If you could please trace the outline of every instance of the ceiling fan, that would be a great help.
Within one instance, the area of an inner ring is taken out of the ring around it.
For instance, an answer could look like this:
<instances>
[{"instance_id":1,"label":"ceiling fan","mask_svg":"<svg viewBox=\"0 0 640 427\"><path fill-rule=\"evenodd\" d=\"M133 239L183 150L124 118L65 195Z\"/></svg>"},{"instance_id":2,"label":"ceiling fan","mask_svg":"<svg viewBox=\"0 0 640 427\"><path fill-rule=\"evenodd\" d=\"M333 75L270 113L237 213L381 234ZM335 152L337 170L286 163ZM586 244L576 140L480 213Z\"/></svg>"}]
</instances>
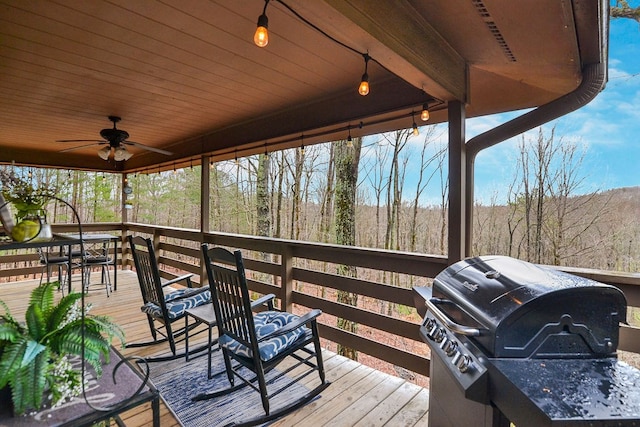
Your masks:
<instances>
[{"instance_id":1,"label":"ceiling fan","mask_svg":"<svg viewBox=\"0 0 640 427\"><path fill-rule=\"evenodd\" d=\"M116 124L122 119L117 116L108 116L108 118L113 124L113 128L108 128L100 130L100 136L104 139L100 140L86 140L82 139L70 140L58 140L55 142L93 142L90 144L82 145L61 150L60 152L67 152L94 145L107 145L98 151L98 156L104 160L108 160L112 150L114 151L114 161L127 161L133 154L126 150L126 145L129 145L166 155L173 155L171 152L128 140L130 134L124 130L117 129Z\"/></svg>"}]
</instances>

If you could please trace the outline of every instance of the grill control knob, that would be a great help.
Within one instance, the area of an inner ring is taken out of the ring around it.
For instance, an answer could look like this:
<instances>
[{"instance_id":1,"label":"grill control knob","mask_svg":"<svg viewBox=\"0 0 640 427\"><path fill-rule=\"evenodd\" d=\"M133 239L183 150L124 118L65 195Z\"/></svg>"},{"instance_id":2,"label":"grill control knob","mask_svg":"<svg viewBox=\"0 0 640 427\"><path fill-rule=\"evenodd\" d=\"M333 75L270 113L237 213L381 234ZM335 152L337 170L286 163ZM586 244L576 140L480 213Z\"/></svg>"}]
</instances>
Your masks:
<instances>
[{"instance_id":1,"label":"grill control knob","mask_svg":"<svg viewBox=\"0 0 640 427\"><path fill-rule=\"evenodd\" d=\"M428 333L427 331L427 335L430 339L434 340L436 339L435 336L438 332L439 330L439 328L435 322L432 322L432 326L431 327L427 327Z\"/></svg>"},{"instance_id":2,"label":"grill control knob","mask_svg":"<svg viewBox=\"0 0 640 427\"><path fill-rule=\"evenodd\" d=\"M461 356L456 364L459 370L463 373L467 372L470 368L472 364L472 359L467 355L461 355Z\"/></svg>"},{"instance_id":3,"label":"grill control knob","mask_svg":"<svg viewBox=\"0 0 640 427\"><path fill-rule=\"evenodd\" d=\"M457 347L458 347L456 342L451 340L446 340L445 344L440 346L448 357L452 357L457 351Z\"/></svg>"},{"instance_id":4,"label":"grill control knob","mask_svg":"<svg viewBox=\"0 0 640 427\"><path fill-rule=\"evenodd\" d=\"M427 331L428 332L430 332L436 324L435 320L434 320L430 318L426 318L423 324L423 325Z\"/></svg>"},{"instance_id":5,"label":"grill control knob","mask_svg":"<svg viewBox=\"0 0 640 427\"><path fill-rule=\"evenodd\" d=\"M434 334L433 337L434 340L439 343L442 342L446 335L446 334L443 328L437 328L437 329Z\"/></svg>"},{"instance_id":6,"label":"grill control knob","mask_svg":"<svg viewBox=\"0 0 640 427\"><path fill-rule=\"evenodd\" d=\"M439 347L444 350L444 349L448 344L450 342L448 338L445 335L445 338L440 342Z\"/></svg>"}]
</instances>

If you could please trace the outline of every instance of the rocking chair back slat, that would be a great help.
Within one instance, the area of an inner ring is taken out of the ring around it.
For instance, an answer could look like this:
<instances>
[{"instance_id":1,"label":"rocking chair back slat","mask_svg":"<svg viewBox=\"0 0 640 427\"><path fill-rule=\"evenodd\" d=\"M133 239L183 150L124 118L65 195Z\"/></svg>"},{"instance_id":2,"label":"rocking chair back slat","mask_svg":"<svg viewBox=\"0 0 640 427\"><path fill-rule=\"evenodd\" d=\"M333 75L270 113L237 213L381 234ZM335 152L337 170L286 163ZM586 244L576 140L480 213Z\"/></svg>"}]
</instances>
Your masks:
<instances>
[{"instance_id":1,"label":"rocking chair back slat","mask_svg":"<svg viewBox=\"0 0 640 427\"><path fill-rule=\"evenodd\" d=\"M215 286L215 291L218 296L220 314L217 318L222 331L250 348L252 341L251 332L255 332L250 304L245 303L250 301L246 285L243 288L244 275L237 274L239 272L218 264L213 264L211 267L214 278L214 283L209 286ZM213 257L212 261L219 260L219 248L213 248L209 254ZM234 259L234 265L238 260Z\"/></svg>"},{"instance_id":2,"label":"rocking chair back slat","mask_svg":"<svg viewBox=\"0 0 640 427\"><path fill-rule=\"evenodd\" d=\"M132 252L135 266L139 281L143 300L145 304L150 302L162 308L164 318L167 316L161 280L159 275L155 252L151 241L138 236L130 238L130 248Z\"/></svg>"}]
</instances>

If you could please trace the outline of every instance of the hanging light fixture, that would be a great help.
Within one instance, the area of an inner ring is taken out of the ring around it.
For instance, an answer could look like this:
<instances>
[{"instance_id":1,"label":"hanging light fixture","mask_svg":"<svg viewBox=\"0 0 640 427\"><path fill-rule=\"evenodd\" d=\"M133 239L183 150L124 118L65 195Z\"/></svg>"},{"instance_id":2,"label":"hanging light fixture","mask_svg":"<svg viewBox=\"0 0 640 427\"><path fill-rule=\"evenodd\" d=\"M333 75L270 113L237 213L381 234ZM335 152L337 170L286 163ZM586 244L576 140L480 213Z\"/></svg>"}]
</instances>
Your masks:
<instances>
[{"instance_id":1,"label":"hanging light fixture","mask_svg":"<svg viewBox=\"0 0 640 427\"><path fill-rule=\"evenodd\" d=\"M270 0L265 0L264 8L262 14L258 17L257 28L254 35L254 43L259 47L266 47L268 43L268 18L266 12L267 7Z\"/></svg>"},{"instance_id":2,"label":"hanging light fixture","mask_svg":"<svg viewBox=\"0 0 640 427\"><path fill-rule=\"evenodd\" d=\"M300 152L301 156L304 156L305 152L304 141L304 134L302 134L301 137L301 143Z\"/></svg>"},{"instance_id":3,"label":"hanging light fixture","mask_svg":"<svg viewBox=\"0 0 640 427\"><path fill-rule=\"evenodd\" d=\"M350 131L350 124L348 127L348 136L346 146L349 148L353 148L353 142L352 137Z\"/></svg>"},{"instance_id":4,"label":"hanging light fixture","mask_svg":"<svg viewBox=\"0 0 640 427\"><path fill-rule=\"evenodd\" d=\"M420 117L422 121L428 121L430 117L430 115L428 107L428 103L424 103L423 106L423 108Z\"/></svg>"},{"instance_id":5,"label":"hanging light fixture","mask_svg":"<svg viewBox=\"0 0 640 427\"><path fill-rule=\"evenodd\" d=\"M412 120L413 118L412 128L413 136L417 136L419 135L419 131L417 125L415 121L415 114L412 110Z\"/></svg>"},{"instance_id":6,"label":"hanging light fixture","mask_svg":"<svg viewBox=\"0 0 640 427\"><path fill-rule=\"evenodd\" d=\"M368 95L369 91L369 84L368 67L368 63L370 59L370 56L366 52L363 56L365 63L365 69L361 79L361 83L360 83L358 91L360 95L364 96Z\"/></svg>"},{"instance_id":7,"label":"hanging light fixture","mask_svg":"<svg viewBox=\"0 0 640 427\"><path fill-rule=\"evenodd\" d=\"M110 146L106 146L104 147L98 151L98 156L102 159L106 161L109 157L111 151L111 147Z\"/></svg>"}]
</instances>

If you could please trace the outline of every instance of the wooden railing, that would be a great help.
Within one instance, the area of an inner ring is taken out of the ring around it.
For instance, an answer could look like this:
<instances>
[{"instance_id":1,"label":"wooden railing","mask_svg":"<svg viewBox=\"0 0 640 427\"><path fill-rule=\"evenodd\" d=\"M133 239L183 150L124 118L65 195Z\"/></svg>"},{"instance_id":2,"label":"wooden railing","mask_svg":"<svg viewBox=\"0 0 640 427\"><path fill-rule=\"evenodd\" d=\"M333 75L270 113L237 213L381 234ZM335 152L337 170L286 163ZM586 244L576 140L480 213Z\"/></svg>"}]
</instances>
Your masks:
<instances>
[{"instance_id":1,"label":"wooden railing","mask_svg":"<svg viewBox=\"0 0 640 427\"><path fill-rule=\"evenodd\" d=\"M433 277L446 267L446 257L373 249L347 247L334 245L221 233L203 233L192 230L129 223L125 224L90 224L83 227L85 232L108 232L121 233L123 255L118 258L126 269L131 265L125 238L127 234L138 234L152 237L158 250L163 276L169 278L184 272L192 272L204 280L200 245L204 243L242 249L251 289L260 294L275 293L283 310L292 311L299 307L320 308L323 312L320 328L322 338L338 343L410 371L425 375L429 373L429 361L425 345L418 335L419 316L415 314L413 285L428 285ZM592 270L561 268L565 271L619 287L625 293L630 307L640 307L640 274L623 274ZM0 277L40 273L41 269L36 263L31 267L21 265L30 260L38 261L34 254L4 254L0 252ZM622 326L620 334L620 349L640 353L640 327ZM335 292L357 294L359 302L357 307L335 301ZM359 324L357 333L348 332L336 327L336 317ZM344 277L335 273L340 264L357 267L357 277ZM71 226L54 226L54 232L77 231ZM391 313L403 312L402 318Z\"/></svg>"}]
</instances>

